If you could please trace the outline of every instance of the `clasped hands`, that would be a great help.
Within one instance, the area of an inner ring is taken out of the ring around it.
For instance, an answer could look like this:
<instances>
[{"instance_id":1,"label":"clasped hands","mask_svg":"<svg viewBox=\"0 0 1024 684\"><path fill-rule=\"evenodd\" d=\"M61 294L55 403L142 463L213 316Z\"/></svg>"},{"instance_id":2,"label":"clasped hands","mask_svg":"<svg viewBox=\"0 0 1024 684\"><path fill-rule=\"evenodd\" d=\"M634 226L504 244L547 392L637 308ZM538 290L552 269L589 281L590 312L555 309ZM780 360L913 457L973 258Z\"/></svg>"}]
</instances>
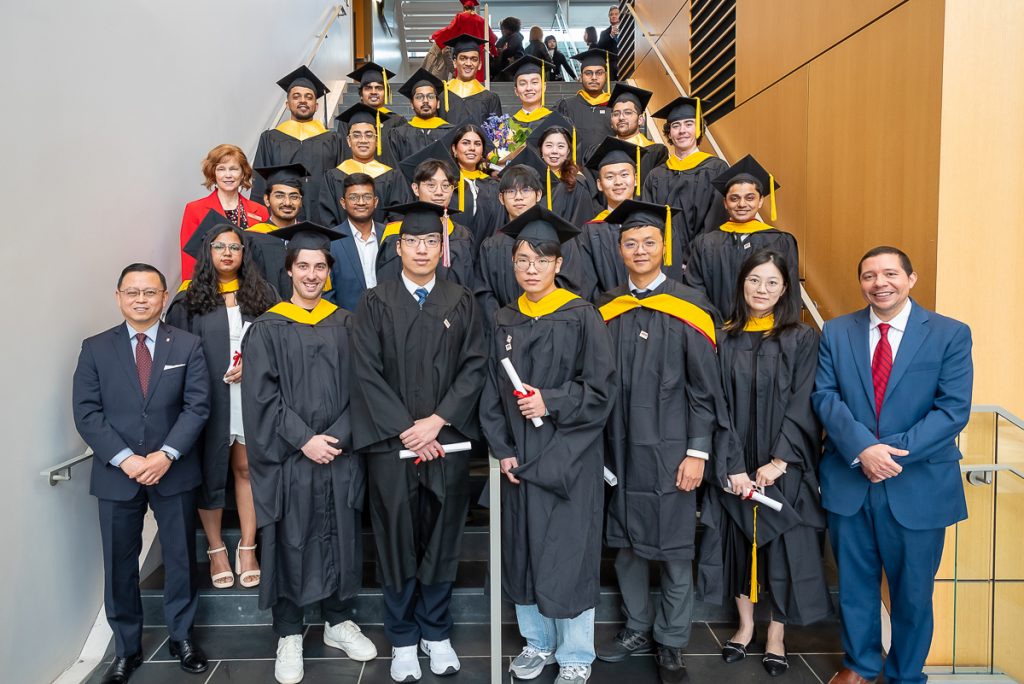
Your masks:
<instances>
[{"instance_id":1,"label":"clasped hands","mask_svg":"<svg viewBox=\"0 0 1024 684\"><path fill-rule=\"evenodd\" d=\"M134 454L123 460L120 464L121 470L131 479L142 485L149 486L157 484L170 467L171 461L163 451L158 450L145 456Z\"/></svg>"},{"instance_id":2,"label":"clasped hands","mask_svg":"<svg viewBox=\"0 0 1024 684\"><path fill-rule=\"evenodd\" d=\"M414 421L413 426L402 432L399 436L405 448L416 453L418 461L429 461L445 456L444 448L437 440L437 436L447 422L435 413L427 417Z\"/></svg>"},{"instance_id":3,"label":"clasped hands","mask_svg":"<svg viewBox=\"0 0 1024 684\"><path fill-rule=\"evenodd\" d=\"M909 451L884 444L877 444L864 449L858 456L859 464L863 474L874 484L898 475L902 472L902 466L892 457L900 457L908 455Z\"/></svg>"},{"instance_id":4,"label":"clasped hands","mask_svg":"<svg viewBox=\"0 0 1024 684\"><path fill-rule=\"evenodd\" d=\"M732 493L741 496L746 496L751 489L771 486L786 472L787 464L780 459L772 458L769 462L757 469L753 481L747 473L741 473L729 475L729 482Z\"/></svg>"}]
</instances>

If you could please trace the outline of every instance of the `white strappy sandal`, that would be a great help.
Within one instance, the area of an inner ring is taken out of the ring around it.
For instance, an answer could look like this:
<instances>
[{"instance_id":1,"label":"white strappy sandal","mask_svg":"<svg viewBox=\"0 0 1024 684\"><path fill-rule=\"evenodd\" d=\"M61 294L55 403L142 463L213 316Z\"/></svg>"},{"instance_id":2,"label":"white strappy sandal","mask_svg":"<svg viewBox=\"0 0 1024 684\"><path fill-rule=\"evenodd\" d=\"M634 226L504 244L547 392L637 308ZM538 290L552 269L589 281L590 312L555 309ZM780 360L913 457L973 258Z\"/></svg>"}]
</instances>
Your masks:
<instances>
[{"instance_id":1,"label":"white strappy sandal","mask_svg":"<svg viewBox=\"0 0 1024 684\"><path fill-rule=\"evenodd\" d=\"M211 575L211 580L212 586L216 589L227 589L234 586L235 580L233 571L230 570ZM211 560L213 555L223 551L227 557L227 550L225 545L215 549L208 549L206 553Z\"/></svg>"},{"instance_id":2,"label":"white strappy sandal","mask_svg":"<svg viewBox=\"0 0 1024 684\"><path fill-rule=\"evenodd\" d=\"M260 584L260 577L261 573L259 569L242 572L238 572L239 576L239 584L244 588L254 588ZM236 547L235 562L235 568L237 572L241 566L240 559L240 551L255 551L258 545L244 546L240 544Z\"/></svg>"}]
</instances>

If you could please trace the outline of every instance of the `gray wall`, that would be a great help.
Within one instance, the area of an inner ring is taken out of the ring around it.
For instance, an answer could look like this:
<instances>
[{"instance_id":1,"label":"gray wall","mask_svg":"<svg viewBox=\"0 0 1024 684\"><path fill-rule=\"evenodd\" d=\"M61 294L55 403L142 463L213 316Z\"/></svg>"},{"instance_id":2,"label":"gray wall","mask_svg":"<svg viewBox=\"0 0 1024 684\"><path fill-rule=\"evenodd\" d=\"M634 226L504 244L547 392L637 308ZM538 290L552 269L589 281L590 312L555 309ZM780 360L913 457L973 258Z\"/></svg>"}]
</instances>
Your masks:
<instances>
[{"instance_id":1,"label":"gray wall","mask_svg":"<svg viewBox=\"0 0 1024 684\"><path fill-rule=\"evenodd\" d=\"M160 267L175 284L179 280L178 233L184 202L204 195L199 164L208 149L221 142L234 142L251 154L259 134L283 98L274 83L308 56L330 3L319 0L96 0L85 2L42 0L28 3L4 2L0 38L3 145L2 206L4 240L0 273L6 298L0 347L2 363L0 517L0 655L4 682L48 683L76 659L102 600L102 570L95 500L88 495L88 465L77 467L73 481L51 489L38 472L83 450L70 414L70 381L81 340L120 321L113 295L116 275L130 261L148 261ZM350 59L347 31L334 31L327 56L313 64L325 79L341 78Z\"/></svg>"}]
</instances>

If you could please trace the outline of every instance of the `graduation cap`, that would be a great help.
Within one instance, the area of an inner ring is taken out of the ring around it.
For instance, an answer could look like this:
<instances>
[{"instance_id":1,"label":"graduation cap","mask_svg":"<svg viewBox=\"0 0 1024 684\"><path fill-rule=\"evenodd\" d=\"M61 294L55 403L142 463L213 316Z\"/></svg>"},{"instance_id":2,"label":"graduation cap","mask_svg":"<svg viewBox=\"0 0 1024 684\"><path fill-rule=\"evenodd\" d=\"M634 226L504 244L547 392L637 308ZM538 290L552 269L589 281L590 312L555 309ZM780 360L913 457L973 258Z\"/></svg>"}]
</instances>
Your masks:
<instances>
[{"instance_id":1,"label":"graduation cap","mask_svg":"<svg viewBox=\"0 0 1024 684\"><path fill-rule=\"evenodd\" d=\"M609 106L613 107L618 101L626 101L634 103L638 108L638 112L642 114L653 95L652 91L639 88L621 82L617 82L611 93L609 101Z\"/></svg>"},{"instance_id":2,"label":"graduation cap","mask_svg":"<svg viewBox=\"0 0 1024 684\"><path fill-rule=\"evenodd\" d=\"M459 0L464 8L472 8L476 7L480 4L478 0Z\"/></svg>"},{"instance_id":3,"label":"graduation cap","mask_svg":"<svg viewBox=\"0 0 1024 684\"><path fill-rule=\"evenodd\" d=\"M569 141L571 148L572 161L575 165L577 162L577 152L576 129L571 121L557 112L553 112L540 121L537 126L527 138L527 143L539 150L541 143L541 139L548 130L554 127L560 127L565 129L569 134Z\"/></svg>"},{"instance_id":4,"label":"graduation cap","mask_svg":"<svg viewBox=\"0 0 1024 684\"><path fill-rule=\"evenodd\" d=\"M313 91L317 99L324 97L330 90L307 66L302 65L286 76L277 81L277 85L283 89L288 95L293 87L302 87L307 88ZM324 115L326 128L326 98L325 103Z\"/></svg>"},{"instance_id":5,"label":"graduation cap","mask_svg":"<svg viewBox=\"0 0 1024 684\"><path fill-rule=\"evenodd\" d=\"M215 210L211 209L199 224L189 239L183 247L183 251L190 256L198 260L201 252L204 240L208 234L214 231L218 234L227 230L239 228L224 216ZM243 237L243 245L245 240Z\"/></svg>"},{"instance_id":6,"label":"graduation cap","mask_svg":"<svg viewBox=\"0 0 1024 684\"><path fill-rule=\"evenodd\" d=\"M293 250L309 249L316 250L329 249L332 241L348 237L343 233L306 220L288 227L275 229L266 234L288 241L287 250Z\"/></svg>"},{"instance_id":7,"label":"graduation cap","mask_svg":"<svg viewBox=\"0 0 1024 684\"><path fill-rule=\"evenodd\" d=\"M415 172L420 163L433 159L441 161L447 165L452 176L457 176L457 166L450 153L450 146L445 143L444 139L435 141L399 162L399 168L409 183L414 182Z\"/></svg>"},{"instance_id":8,"label":"graduation cap","mask_svg":"<svg viewBox=\"0 0 1024 684\"><path fill-rule=\"evenodd\" d=\"M373 62L368 62L347 75L352 80L359 82L361 88L366 85L372 83L382 83L384 87L384 100L385 104L390 103L390 91L389 80L393 78L397 74Z\"/></svg>"},{"instance_id":9,"label":"graduation cap","mask_svg":"<svg viewBox=\"0 0 1024 684\"><path fill-rule=\"evenodd\" d=\"M696 127L696 137L699 138L701 134L702 123L701 118L701 100L697 97L688 97L680 96L671 101L651 115L655 118L665 119L670 123L681 120L691 119L695 119Z\"/></svg>"},{"instance_id":10,"label":"graduation cap","mask_svg":"<svg viewBox=\"0 0 1024 684\"><path fill-rule=\"evenodd\" d=\"M672 266L672 212L683 210L663 205L629 199L625 201L606 216L605 221L612 224L619 224L620 231L641 227L651 226L657 228L663 232L665 239L664 266Z\"/></svg>"},{"instance_id":11,"label":"graduation cap","mask_svg":"<svg viewBox=\"0 0 1024 684\"><path fill-rule=\"evenodd\" d=\"M300 162L280 165L257 167L253 169L266 181L266 187L268 194L270 188L274 185L285 185L302 190L304 179L310 175L304 166Z\"/></svg>"},{"instance_id":12,"label":"graduation cap","mask_svg":"<svg viewBox=\"0 0 1024 684\"><path fill-rule=\"evenodd\" d=\"M458 54L465 52L478 52L480 47L484 45L487 41L480 37L471 35L466 33L462 33L446 42L445 47L449 47L453 57ZM471 0L475 3L477 0Z\"/></svg>"},{"instance_id":13,"label":"graduation cap","mask_svg":"<svg viewBox=\"0 0 1024 684\"><path fill-rule=\"evenodd\" d=\"M399 235L419 236L434 233L440 233L442 237L442 263L446 268L450 267L450 255L448 221L448 214L458 214L459 210L451 210L446 207L423 201L416 201L408 203L386 207L386 212L403 215L403 219L399 228Z\"/></svg>"},{"instance_id":14,"label":"graduation cap","mask_svg":"<svg viewBox=\"0 0 1024 684\"><path fill-rule=\"evenodd\" d=\"M579 235L581 231L578 227L551 211L537 204L518 217L501 228L502 232L516 240L524 240L534 245L544 242L551 242L564 243Z\"/></svg>"},{"instance_id":15,"label":"graduation cap","mask_svg":"<svg viewBox=\"0 0 1024 684\"><path fill-rule=\"evenodd\" d=\"M542 87L541 100L541 107L545 106L546 84L546 72L551 69L554 69L555 65L547 61L531 55L526 55L513 62L503 69L501 73L505 74L514 83L519 76L533 74L540 74Z\"/></svg>"},{"instance_id":16,"label":"graduation cap","mask_svg":"<svg viewBox=\"0 0 1024 684\"><path fill-rule=\"evenodd\" d=\"M770 215L773 222L777 217L775 191L782 187L776 182L773 175L765 169L753 156L748 154L711 181L712 185L724 196L727 192L728 188L736 182L758 183L770 196Z\"/></svg>"},{"instance_id":17,"label":"graduation cap","mask_svg":"<svg viewBox=\"0 0 1024 684\"><path fill-rule=\"evenodd\" d=\"M544 178L544 193L546 197L547 209L552 210L552 178L553 174L547 164L537 152L529 146L525 146L521 150L514 158L510 164L506 165L499 176L504 174L509 169L515 166L525 166L533 169L537 171L539 178Z\"/></svg>"},{"instance_id":18,"label":"graduation cap","mask_svg":"<svg viewBox=\"0 0 1024 684\"><path fill-rule=\"evenodd\" d=\"M606 72L605 92L610 95L610 84L611 76L610 61L612 54L617 54L604 49L594 47L572 56L571 58L580 62L581 70L586 67L603 66Z\"/></svg>"},{"instance_id":19,"label":"graduation cap","mask_svg":"<svg viewBox=\"0 0 1024 684\"><path fill-rule=\"evenodd\" d=\"M627 163L635 165L636 179L636 185L635 192L636 196L640 196L640 172L642 160L651 148L643 148L637 145L608 136L600 144L590 155L586 162L587 167L599 174L602 167L607 165L619 163Z\"/></svg>"},{"instance_id":20,"label":"graduation cap","mask_svg":"<svg viewBox=\"0 0 1024 684\"><path fill-rule=\"evenodd\" d=\"M424 68L419 68L399 89L400 94L412 101L414 92L419 87L427 85L432 86L438 95L446 88L444 82L432 73Z\"/></svg>"},{"instance_id":21,"label":"graduation cap","mask_svg":"<svg viewBox=\"0 0 1024 684\"><path fill-rule=\"evenodd\" d=\"M378 157L382 155L382 135L381 130L382 124L388 120L392 115L383 112L360 102L358 102L339 113L335 118L345 123L350 127L354 124L365 123L375 126L377 144L376 153Z\"/></svg>"}]
</instances>

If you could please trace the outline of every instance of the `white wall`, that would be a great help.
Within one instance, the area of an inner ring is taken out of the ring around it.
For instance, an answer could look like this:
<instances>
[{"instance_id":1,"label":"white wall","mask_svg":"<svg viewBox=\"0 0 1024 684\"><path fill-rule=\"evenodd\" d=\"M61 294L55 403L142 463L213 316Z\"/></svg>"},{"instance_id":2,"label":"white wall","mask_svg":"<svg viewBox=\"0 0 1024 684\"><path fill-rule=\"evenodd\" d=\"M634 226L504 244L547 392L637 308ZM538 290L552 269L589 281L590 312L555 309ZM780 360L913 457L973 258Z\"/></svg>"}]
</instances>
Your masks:
<instances>
[{"instance_id":1,"label":"white wall","mask_svg":"<svg viewBox=\"0 0 1024 684\"><path fill-rule=\"evenodd\" d=\"M331 4L322 0L95 0L87 2L40 0L29 3L4 2L0 33L0 90L4 95L0 119L3 130L2 208L4 235L0 276L6 298L0 347L3 395L0 399L0 589L0 680L30 684L50 681L76 659L102 600L102 563L95 502L88 494L89 463L75 469L73 481L51 488L38 474L41 469L79 453L84 446L74 430L70 409L70 382L81 339L119 322L113 295L116 276L126 263L145 260L162 268L173 283L179 281L178 230L184 202L205 194L199 165L208 148L230 141L252 154L258 135L283 98L274 82L308 57ZM314 67L325 80L342 78L350 63L350 29L335 31Z\"/></svg>"}]
</instances>

